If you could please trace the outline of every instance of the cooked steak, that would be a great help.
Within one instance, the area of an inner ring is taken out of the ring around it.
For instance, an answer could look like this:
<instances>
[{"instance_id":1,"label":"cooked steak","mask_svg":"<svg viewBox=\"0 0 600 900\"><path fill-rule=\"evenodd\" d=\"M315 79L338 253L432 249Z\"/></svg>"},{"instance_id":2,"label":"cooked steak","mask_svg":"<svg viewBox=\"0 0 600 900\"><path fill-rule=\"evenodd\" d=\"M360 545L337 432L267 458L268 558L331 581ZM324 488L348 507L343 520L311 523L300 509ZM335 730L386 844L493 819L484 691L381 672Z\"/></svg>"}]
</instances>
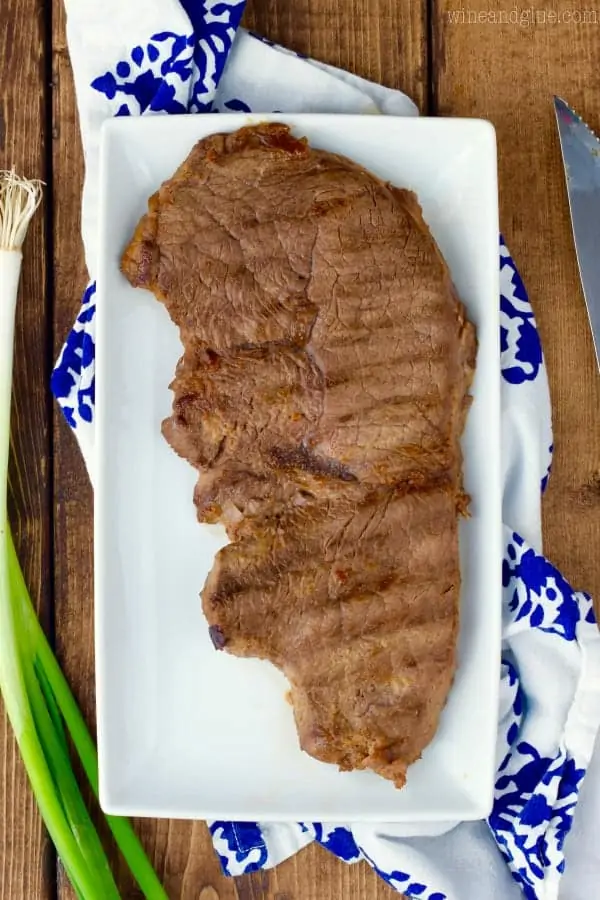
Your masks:
<instances>
[{"instance_id":1,"label":"cooked steak","mask_svg":"<svg viewBox=\"0 0 600 900\"><path fill-rule=\"evenodd\" d=\"M314 756L345 769L370 768L403 786L407 769L433 737L454 675L459 595L458 516L466 511L459 440L463 429L477 341L413 193L387 185L348 159L311 148L281 124L266 124L200 140L177 172L153 197L123 257L122 269L132 284L153 290L179 328L184 349L173 383L173 414L162 426L167 441L200 472L194 497L200 521L224 523L232 542L219 552L203 590L203 606L215 648L270 660L288 676L301 746Z\"/></svg>"}]
</instances>

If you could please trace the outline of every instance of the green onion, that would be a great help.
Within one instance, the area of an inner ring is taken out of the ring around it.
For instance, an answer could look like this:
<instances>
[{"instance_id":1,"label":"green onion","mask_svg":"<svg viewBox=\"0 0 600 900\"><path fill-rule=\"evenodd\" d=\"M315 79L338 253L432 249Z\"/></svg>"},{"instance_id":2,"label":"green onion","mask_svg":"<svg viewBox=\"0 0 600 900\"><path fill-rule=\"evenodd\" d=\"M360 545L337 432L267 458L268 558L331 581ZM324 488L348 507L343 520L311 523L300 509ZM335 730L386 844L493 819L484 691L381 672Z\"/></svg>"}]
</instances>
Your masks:
<instances>
[{"instance_id":1,"label":"green onion","mask_svg":"<svg viewBox=\"0 0 600 900\"><path fill-rule=\"evenodd\" d=\"M119 894L105 853L84 801L71 764L67 731L94 794L98 798L98 769L96 749L86 724L42 629L24 581L9 526L7 511L7 493L15 313L22 256L21 249L31 219L41 200L41 183L21 179L12 172L0 173L0 689L43 820L79 900L118 900ZM107 816L106 820L120 850L145 897L155 900L167 900L167 896L127 819Z\"/></svg>"}]
</instances>

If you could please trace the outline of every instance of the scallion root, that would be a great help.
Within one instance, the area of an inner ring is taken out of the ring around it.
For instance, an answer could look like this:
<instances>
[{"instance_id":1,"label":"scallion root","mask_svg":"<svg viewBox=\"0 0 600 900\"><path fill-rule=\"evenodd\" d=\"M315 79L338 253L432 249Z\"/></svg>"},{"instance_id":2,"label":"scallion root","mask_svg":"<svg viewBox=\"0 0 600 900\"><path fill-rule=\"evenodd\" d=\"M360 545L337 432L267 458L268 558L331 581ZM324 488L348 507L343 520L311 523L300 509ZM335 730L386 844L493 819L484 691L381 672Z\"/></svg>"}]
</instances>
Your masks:
<instances>
[{"instance_id":1,"label":"scallion root","mask_svg":"<svg viewBox=\"0 0 600 900\"><path fill-rule=\"evenodd\" d=\"M30 180L20 177L13 171L0 171L0 251L10 251L21 250L30 222L42 199L42 183L38 180Z\"/></svg>"}]
</instances>

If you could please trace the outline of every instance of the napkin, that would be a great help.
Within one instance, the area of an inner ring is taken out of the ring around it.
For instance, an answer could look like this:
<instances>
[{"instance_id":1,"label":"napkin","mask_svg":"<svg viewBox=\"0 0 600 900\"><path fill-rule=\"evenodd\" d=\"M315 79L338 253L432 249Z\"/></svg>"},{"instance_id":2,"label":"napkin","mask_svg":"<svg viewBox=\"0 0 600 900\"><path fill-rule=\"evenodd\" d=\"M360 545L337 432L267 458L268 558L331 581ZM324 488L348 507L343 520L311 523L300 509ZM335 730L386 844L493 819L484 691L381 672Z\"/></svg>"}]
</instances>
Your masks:
<instances>
[{"instance_id":1,"label":"napkin","mask_svg":"<svg viewBox=\"0 0 600 900\"><path fill-rule=\"evenodd\" d=\"M549 391L539 334L525 288L503 240L499 240L504 501L503 632L500 702L494 808L486 822L431 826L345 823L208 823L225 874L235 875L276 865L314 840L349 864L363 859L387 882L405 895L423 900L510 900L523 895L534 900L557 898L566 861L570 861L575 875L563 883L569 900L591 896L594 871L600 873L598 853L589 837L594 816L600 813L600 766L592 754L600 720L600 641L590 598L574 589L541 553L541 498L551 470L552 438ZM83 238L90 279L81 307L52 375L53 392L77 438L92 480L94 471L94 331L99 128L111 116L239 111L256 112L310 112L417 115L416 107L406 96L288 51L239 28L244 0L103 0L66 0L68 41L74 72L86 166L82 219ZM566 848L580 794L582 801L578 840ZM589 767L595 774L583 781Z\"/></svg>"}]
</instances>

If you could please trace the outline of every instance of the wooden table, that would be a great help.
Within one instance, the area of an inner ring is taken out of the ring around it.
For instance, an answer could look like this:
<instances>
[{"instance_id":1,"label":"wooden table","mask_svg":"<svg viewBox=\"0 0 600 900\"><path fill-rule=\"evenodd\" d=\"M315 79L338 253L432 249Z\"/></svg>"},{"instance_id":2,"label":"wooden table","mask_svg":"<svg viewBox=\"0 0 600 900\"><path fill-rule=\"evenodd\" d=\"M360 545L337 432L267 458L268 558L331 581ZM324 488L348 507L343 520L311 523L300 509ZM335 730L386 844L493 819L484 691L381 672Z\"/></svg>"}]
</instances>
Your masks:
<instances>
[{"instance_id":1,"label":"wooden table","mask_svg":"<svg viewBox=\"0 0 600 900\"><path fill-rule=\"evenodd\" d=\"M546 5L547 23L526 24L531 14L523 3L523 24L494 24L488 5L508 15L514 8L513 0L472 3L478 22L462 21L457 0L256 0L247 12L247 23L259 32L290 47L409 93L425 113L487 117L496 125L499 143L501 216L503 231L521 270L537 314L547 359L553 397L556 453L554 470L545 504L546 552L574 583L600 597L600 387L576 269L551 101L552 93L560 93L600 128L598 49L600 45L600 4L595 0L585 3L598 24L554 21L576 7L570 2ZM76 444L48 393L50 367L72 322L86 278L79 235L80 201L83 167L71 70L65 40L65 16L61 0L0 0L0 168L12 165L47 182L46 204L33 225L27 247L16 343L16 399L13 418L12 515L27 579L65 671L91 724L94 719L92 604L92 493ZM275 870L232 880L222 877L204 823L142 821L138 829L171 897L201 900L381 900L395 896L365 865L346 866L314 846ZM0 899L5 900L64 900L74 897L44 833L6 721L0 715ZM138 896L121 871L123 897Z\"/></svg>"}]
</instances>

